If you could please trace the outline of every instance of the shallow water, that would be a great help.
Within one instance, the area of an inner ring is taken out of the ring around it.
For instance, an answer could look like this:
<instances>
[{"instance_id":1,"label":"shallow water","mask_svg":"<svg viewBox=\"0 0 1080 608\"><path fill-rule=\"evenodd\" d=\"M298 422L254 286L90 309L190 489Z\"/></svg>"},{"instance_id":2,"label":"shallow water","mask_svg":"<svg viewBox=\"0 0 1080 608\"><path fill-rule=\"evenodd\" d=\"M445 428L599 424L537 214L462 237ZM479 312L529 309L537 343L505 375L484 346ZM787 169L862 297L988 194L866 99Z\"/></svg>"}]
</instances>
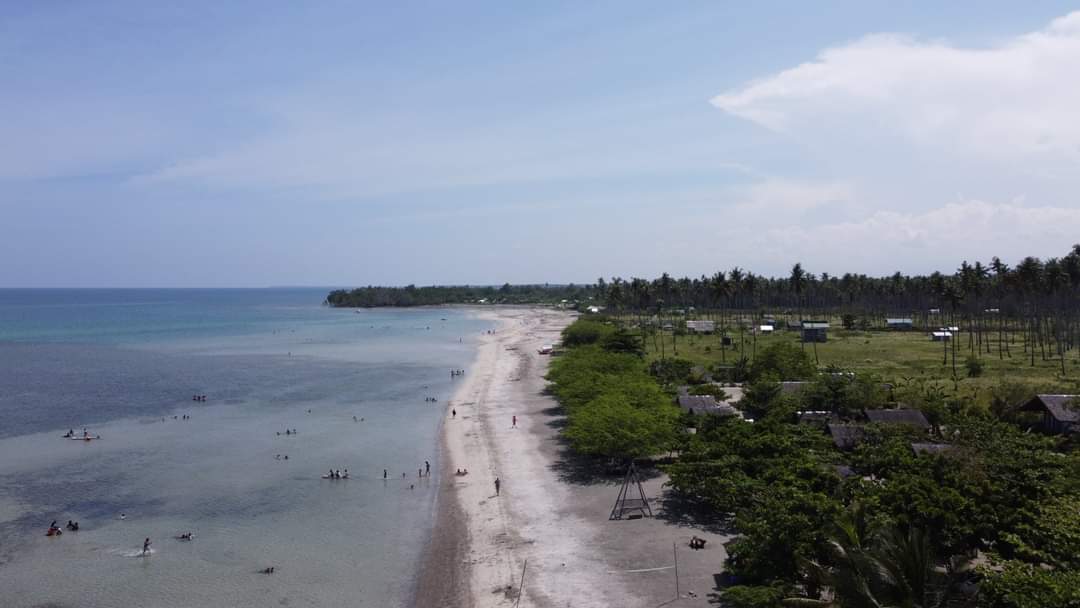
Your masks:
<instances>
[{"instance_id":1,"label":"shallow water","mask_svg":"<svg viewBox=\"0 0 1080 608\"><path fill-rule=\"evenodd\" d=\"M436 437L445 402L453 387L447 369L466 366L473 354L473 338L487 325L456 309L353 311L319 307L323 290L33 292L0 289L0 606L392 606L408 604L421 552L430 532L438 470ZM81 531L46 538L49 521L79 520ZM85 426L102 440L89 442L63 440L61 433ZM320 479L330 467L350 470L349 480ZM425 460L432 461L432 477L416 477ZM152 538L152 555L139 556L145 537ZM172 538L188 530L195 533L192 543ZM205 403L190 400L194 393L209 395ZM257 572L274 565L273 576ZM298 435L277 435L295 427Z\"/></svg>"}]
</instances>

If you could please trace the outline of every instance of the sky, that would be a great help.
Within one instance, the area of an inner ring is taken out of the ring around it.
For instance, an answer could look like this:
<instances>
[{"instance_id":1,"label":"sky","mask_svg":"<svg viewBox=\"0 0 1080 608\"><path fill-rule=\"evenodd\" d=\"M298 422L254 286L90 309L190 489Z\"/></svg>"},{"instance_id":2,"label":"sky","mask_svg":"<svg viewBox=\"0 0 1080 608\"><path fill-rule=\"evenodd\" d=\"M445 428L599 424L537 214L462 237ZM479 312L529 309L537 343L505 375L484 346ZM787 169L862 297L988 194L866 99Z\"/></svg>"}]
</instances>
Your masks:
<instances>
[{"instance_id":1,"label":"sky","mask_svg":"<svg viewBox=\"0 0 1080 608\"><path fill-rule=\"evenodd\" d=\"M764 275L785 275L796 261L815 274L952 272L962 261L1062 256L1080 237L1080 9L1063 2L643 2L182 2L65 2L44 0L0 6L0 287L247 287L293 285L580 283L603 277L699 276L738 266Z\"/></svg>"}]
</instances>

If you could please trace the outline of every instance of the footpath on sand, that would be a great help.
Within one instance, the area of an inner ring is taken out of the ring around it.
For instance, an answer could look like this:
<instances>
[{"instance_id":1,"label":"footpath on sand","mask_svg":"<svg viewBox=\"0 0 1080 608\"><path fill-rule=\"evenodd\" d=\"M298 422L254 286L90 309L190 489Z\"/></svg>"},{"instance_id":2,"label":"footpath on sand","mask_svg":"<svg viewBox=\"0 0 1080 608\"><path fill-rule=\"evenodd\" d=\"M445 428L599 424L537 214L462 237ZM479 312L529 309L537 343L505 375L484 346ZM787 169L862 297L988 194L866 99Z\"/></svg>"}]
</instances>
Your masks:
<instances>
[{"instance_id":1,"label":"footpath on sand","mask_svg":"<svg viewBox=\"0 0 1080 608\"><path fill-rule=\"evenodd\" d=\"M549 356L537 353L542 345L557 342L561 330L573 320L573 314L550 309L515 307L483 311L495 331L482 337L476 359L463 377L447 408L442 437L445 456L435 532L418 589L417 606L503 607L516 605L533 607L600 606L708 606L724 561L723 536L692 527L664 512L661 475L643 484L657 518L608 521L622 479L579 476L557 434L562 421L555 401L543 393ZM706 548L696 551L688 546L692 536L707 539ZM678 561L678 592L676 596L675 557ZM469 470L467 475L454 474L458 469ZM502 486L496 495L495 479Z\"/></svg>"}]
</instances>

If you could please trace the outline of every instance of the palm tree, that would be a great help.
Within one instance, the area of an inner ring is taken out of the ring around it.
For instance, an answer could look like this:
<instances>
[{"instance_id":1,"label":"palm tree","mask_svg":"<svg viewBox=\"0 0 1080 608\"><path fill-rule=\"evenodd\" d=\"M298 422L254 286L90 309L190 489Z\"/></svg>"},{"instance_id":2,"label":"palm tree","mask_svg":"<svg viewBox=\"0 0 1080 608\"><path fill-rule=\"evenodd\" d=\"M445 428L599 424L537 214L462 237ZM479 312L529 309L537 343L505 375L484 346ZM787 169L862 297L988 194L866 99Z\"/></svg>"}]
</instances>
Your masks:
<instances>
[{"instance_id":1,"label":"palm tree","mask_svg":"<svg viewBox=\"0 0 1080 608\"><path fill-rule=\"evenodd\" d=\"M788 606L819 608L943 608L962 594L962 585L969 579L970 561L965 558L954 557L941 563L935 558L930 535L916 527L903 530L894 527L878 532L870 529L864 510L856 503L838 518L829 534L825 550L828 564L810 560L801 560L800 566L805 578L806 597L786 598L783 603Z\"/></svg>"}]
</instances>

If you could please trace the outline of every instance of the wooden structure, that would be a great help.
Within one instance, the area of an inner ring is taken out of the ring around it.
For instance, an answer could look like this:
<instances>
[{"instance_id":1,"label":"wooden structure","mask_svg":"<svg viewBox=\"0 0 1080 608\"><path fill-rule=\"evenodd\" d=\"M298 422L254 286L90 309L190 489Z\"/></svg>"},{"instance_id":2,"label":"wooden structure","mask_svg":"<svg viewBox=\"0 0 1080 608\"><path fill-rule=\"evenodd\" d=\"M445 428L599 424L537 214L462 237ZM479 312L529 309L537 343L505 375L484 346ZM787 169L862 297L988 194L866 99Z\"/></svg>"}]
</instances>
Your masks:
<instances>
[{"instance_id":1,"label":"wooden structure","mask_svg":"<svg viewBox=\"0 0 1080 608\"><path fill-rule=\"evenodd\" d=\"M801 326L801 338L803 343L812 342L819 342L823 343L827 341L827 334L830 324L826 321L802 321Z\"/></svg>"},{"instance_id":2,"label":"wooden structure","mask_svg":"<svg viewBox=\"0 0 1080 608\"><path fill-rule=\"evenodd\" d=\"M1020 411L1031 412L1040 412L1042 416L1039 426L1043 432L1055 434L1066 434L1080 430L1080 395L1050 394L1039 394L1020 407Z\"/></svg>"},{"instance_id":3,"label":"wooden structure","mask_svg":"<svg viewBox=\"0 0 1080 608\"><path fill-rule=\"evenodd\" d=\"M631 460L620 489L618 497L609 517L609 520L622 520L627 513L637 512L642 517L652 517L653 513L644 492L635 464Z\"/></svg>"}]
</instances>

